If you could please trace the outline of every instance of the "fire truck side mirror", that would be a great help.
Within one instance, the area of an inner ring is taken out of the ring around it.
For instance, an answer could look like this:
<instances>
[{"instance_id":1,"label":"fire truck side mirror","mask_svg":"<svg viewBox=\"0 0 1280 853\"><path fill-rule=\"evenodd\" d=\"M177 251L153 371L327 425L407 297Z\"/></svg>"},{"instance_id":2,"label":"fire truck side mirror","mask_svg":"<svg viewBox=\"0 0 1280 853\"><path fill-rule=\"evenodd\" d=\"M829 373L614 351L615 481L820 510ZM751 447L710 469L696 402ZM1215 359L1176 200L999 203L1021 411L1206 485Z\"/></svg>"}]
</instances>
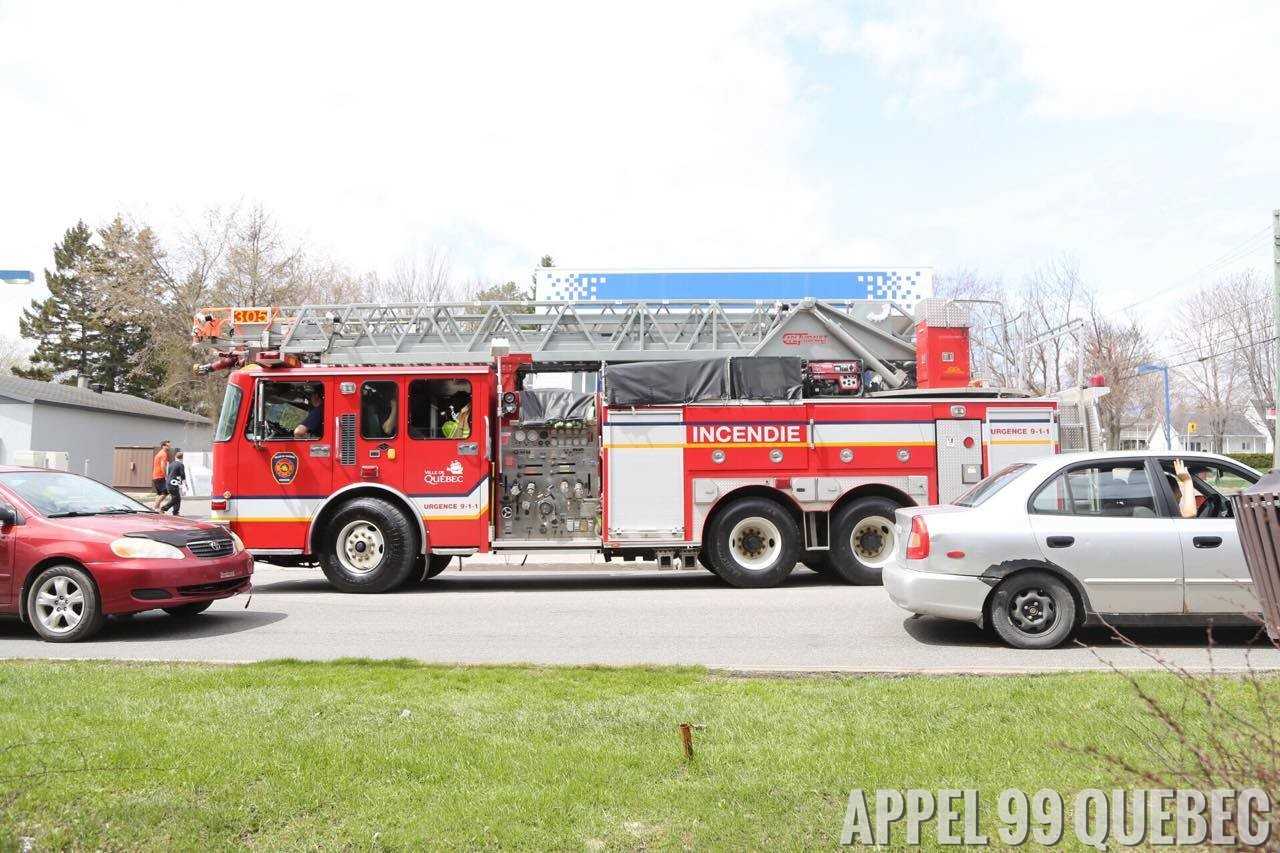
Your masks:
<instances>
[{"instance_id":1,"label":"fire truck side mirror","mask_svg":"<svg viewBox=\"0 0 1280 853\"><path fill-rule=\"evenodd\" d=\"M252 428L248 437L254 444L259 444L265 440L265 403L263 391L263 383L259 380L254 383L253 406L253 415Z\"/></svg>"}]
</instances>

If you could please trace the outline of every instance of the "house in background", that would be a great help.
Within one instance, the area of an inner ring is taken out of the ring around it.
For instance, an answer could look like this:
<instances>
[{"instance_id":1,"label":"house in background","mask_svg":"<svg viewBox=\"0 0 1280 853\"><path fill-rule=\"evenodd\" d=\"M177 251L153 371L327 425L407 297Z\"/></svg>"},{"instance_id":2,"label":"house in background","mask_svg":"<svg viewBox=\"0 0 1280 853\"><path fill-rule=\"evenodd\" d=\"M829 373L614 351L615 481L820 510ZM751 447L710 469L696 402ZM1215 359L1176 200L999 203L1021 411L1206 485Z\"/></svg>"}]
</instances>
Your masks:
<instances>
[{"instance_id":1,"label":"house in background","mask_svg":"<svg viewBox=\"0 0 1280 853\"><path fill-rule=\"evenodd\" d=\"M1221 436L1215 434L1211 418L1206 414L1198 412L1175 413L1171 435L1172 450L1232 453L1274 453L1274 413L1262 401L1253 401L1228 417ZM1163 420L1137 423L1122 428L1118 450L1144 449L1165 449Z\"/></svg>"},{"instance_id":2,"label":"house in background","mask_svg":"<svg viewBox=\"0 0 1280 853\"><path fill-rule=\"evenodd\" d=\"M84 386L42 382L9 375L0 375L0 464L20 464L22 451L59 451L69 453L68 470L87 475L107 484L122 485L126 483L113 483L116 447L155 447L166 437L176 446L197 453L211 450L212 424L208 418L132 395L96 391ZM149 469L143 472L143 481L149 481Z\"/></svg>"},{"instance_id":3,"label":"house in background","mask_svg":"<svg viewBox=\"0 0 1280 853\"><path fill-rule=\"evenodd\" d=\"M1198 412L1190 412L1175 420L1183 446L1190 451L1233 453L1273 453L1273 438L1265 425L1265 410L1256 404L1250 403L1239 411L1229 415L1219 433L1209 416Z\"/></svg>"}]
</instances>

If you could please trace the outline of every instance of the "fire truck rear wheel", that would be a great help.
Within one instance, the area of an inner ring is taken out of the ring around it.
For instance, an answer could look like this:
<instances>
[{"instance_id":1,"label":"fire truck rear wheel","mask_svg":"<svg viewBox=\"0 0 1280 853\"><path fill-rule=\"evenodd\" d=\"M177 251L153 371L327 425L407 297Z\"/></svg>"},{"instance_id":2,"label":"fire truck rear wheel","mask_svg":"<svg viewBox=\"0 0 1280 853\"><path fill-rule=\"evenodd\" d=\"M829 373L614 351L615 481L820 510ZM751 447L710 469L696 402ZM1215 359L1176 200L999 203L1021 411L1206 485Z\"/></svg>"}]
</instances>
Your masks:
<instances>
[{"instance_id":1,"label":"fire truck rear wheel","mask_svg":"<svg viewBox=\"0 0 1280 853\"><path fill-rule=\"evenodd\" d=\"M856 500L836 511L831 520L829 562L833 572L849 583L860 585L878 585L882 583L882 570L891 559L897 543L893 516L899 504L886 498L870 497Z\"/></svg>"},{"instance_id":2,"label":"fire truck rear wheel","mask_svg":"<svg viewBox=\"0 0 1280 853\"><path fill-rule=\"evenodd\" d=\"M412 575L419 552L418 533L412 520L397 507L380 498L360 497L340 507L329 520L321 560L321 567L329 581L342 592L373 593L386 592L401 585Z\"/></svg>"},{"instance_id":3,"label":"fire truck rear wheel","mask_svg":"<svg viewBox=\"0 0 1280 853\"><path fill-rule=\"evenodd\" d=\"M712 533L707 548L713 570L728 583L739 588L760 588L776 586L784 581L795 567L800 550L798 528L792 516L779 504L763 498L745 498L730 505L717 515L712 524Z\"/></svg>"}]
</instances>

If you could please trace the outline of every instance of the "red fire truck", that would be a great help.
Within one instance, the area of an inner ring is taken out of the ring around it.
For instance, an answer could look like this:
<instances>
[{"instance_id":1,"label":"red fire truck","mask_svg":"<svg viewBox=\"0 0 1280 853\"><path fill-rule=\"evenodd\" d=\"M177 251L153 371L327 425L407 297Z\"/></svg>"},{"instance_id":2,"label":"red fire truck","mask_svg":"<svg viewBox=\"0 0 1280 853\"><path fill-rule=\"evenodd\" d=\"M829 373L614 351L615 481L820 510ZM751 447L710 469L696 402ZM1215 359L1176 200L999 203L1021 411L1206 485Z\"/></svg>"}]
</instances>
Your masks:
<instances>
[{"instance_id":1,"label":"red fire truck","mask_svg":"<svg viewBox=\"0 0 1280 853\"><path fill-rule=\"evenodd\" d=\"M440 573L454 557L491 552L591 550L611 559L656 561L663 566L704 566L737 587L766 587L781 583L798 563L853 583L875 583L901 535L892 524L894 507L951 500L993 471L1019 459L1050 453L1089 434L1087 413L1011 390L975 387L970 378L966 311L958 303L925 299L912 317L888 304L802 302L454 303L211 309L196 316L195 339L217 357L199 369L231 371L215 434L212 487L214 518L230 525L258 559L284 565L319 565L335 587L349 592L381 592Z\"/></svg>"}]
</instances>

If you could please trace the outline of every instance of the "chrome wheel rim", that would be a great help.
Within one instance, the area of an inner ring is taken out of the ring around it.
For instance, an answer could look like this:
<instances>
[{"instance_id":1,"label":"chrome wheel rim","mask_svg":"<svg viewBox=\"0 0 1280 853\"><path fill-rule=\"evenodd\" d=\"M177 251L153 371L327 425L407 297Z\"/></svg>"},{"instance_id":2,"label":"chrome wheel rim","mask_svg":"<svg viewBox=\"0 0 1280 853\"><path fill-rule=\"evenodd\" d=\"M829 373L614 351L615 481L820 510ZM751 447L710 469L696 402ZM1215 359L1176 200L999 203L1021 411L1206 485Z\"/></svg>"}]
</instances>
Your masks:
<instances>
[{"instance_id":1,"label":"chrome wheel rim","mask_svg":"<svg viewBox=\"0 0 1280 853\"><path fill-rule=\"evenodd\" d=\"M1022 589L1012 597L1009 607L1010 621L1021 631L1028 634L1043 634L1053 626L1057 617L1056 603L1051 595L1039 588Z\"/></svg>"},{"instance_id":2,"label":"chrome wheel rim","mask_svg":"<svg viewBox=\"0 0 1280 853\"><path fill-rule=\"evenodd\" d=\"M778 527L768 519L760 517L749 517L738 522L733 528L730 535L729 549L735 561L743 568L755 571L766 569L776 561L782 550L783 542L781 533Z\"/></svg>"},{"instance_id":3,"label":"chrome wheel rim","mask_svg":"<svg viewBox=\"0 0 1280 853\"><path fill-rule=\"evenodd\" d=\"M385 539L380 529L374 524L365 520L358 520L347 523L338 534L336 551L339 562L345 570L356 575L366 575L377 569L383 558L385 551Z\"/></svg>"},{"instance_id":4,"label":"chrome wheel rim","mask_svg":"<svg viewBox=\"0 0 1280 853\"><path fill-rule=\"evenodd\" d=\"M35 599L35 615L43 628L53 635L64 635L70 633L80 624L85 614L85 600L84 591L75 579L67 576L60 575L48 579L38 588Z\"/></svg>"},{"instance_id":5,"label":"chrome wheel rim","mask_svg":"<svg viewBox=\"0 0 1280 853\"><path fill-rule=\"evenodd\" d=\"M870 568L883 568L891 560L896 544L896 534L893 522L881 516L866 516L856 523L850 535L850 548L855 557L864 565Z\"/></svg>"}]
</instances>

